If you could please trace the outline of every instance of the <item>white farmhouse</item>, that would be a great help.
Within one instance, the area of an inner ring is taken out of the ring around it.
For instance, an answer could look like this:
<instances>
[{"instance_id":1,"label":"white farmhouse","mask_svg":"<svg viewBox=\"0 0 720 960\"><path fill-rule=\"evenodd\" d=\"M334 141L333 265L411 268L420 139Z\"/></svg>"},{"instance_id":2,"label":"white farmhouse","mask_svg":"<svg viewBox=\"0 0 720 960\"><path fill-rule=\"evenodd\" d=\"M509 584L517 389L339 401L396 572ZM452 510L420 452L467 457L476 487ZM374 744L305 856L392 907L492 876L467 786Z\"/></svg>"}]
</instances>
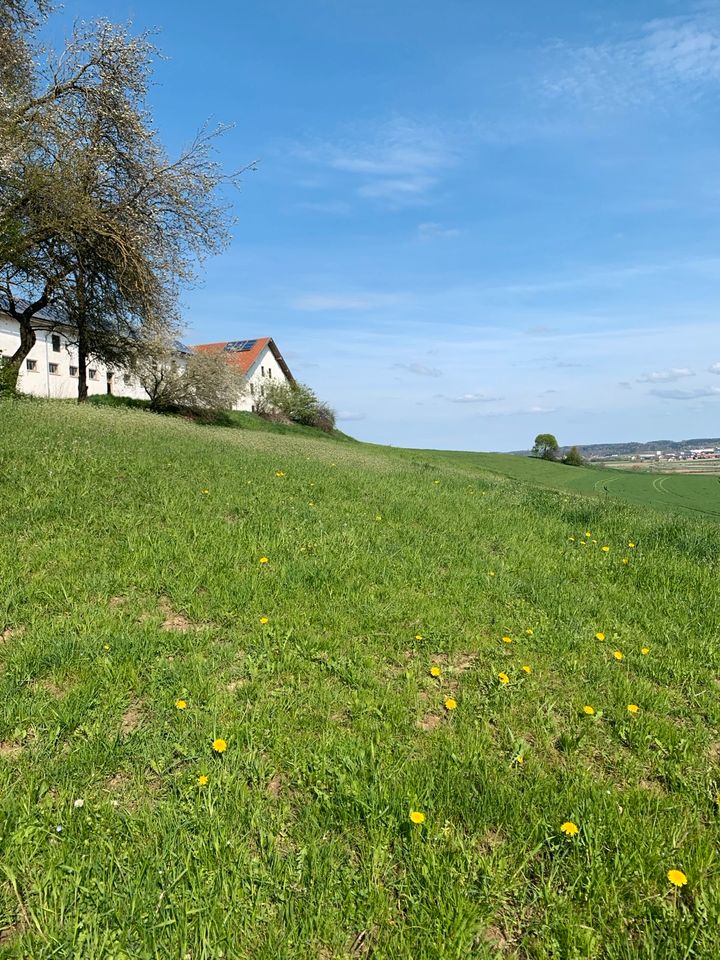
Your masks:
<instances>
[{"instance_id":1,"label":"white farmhouse","mask_svg":"<svg viewBox=\"0 0 720 960\"><path fill-rule=\"evenodd\" d=\"M201 352L222 353L230 364L238 369L244 375L247 385L247 391L236 404L234 409L254 411L257 399L264 396L266 385L279 381L292 384L296 381L272 338L260 338L252 340L243 340L195 345L189 349Z\"/></svg>"},{"instance_id":2,"label":"white farmhouse","mask_svg":"<svg viewBox=\"0 0 720 960\"><path fill-rule=\"evenodd\" d=\"M63 325L46 313L39 313L33 319L37 340L19 372L18 383L19 391L37 396L60 399L72 399L77 397L78 383L78 360L73 328ZM179 354L195 350L205 352L223 353L229 363L240 370L245 377L248 385L247 391L234 407L239 410L254 410L256 400L264 394L266 384L276 381L294 383L294 379L285 361L271 337L257 339L203 344L188 348L178 343ZM93 360L88 363L88 395L106 394L147 400L147 394L131 373L121 368L110 367L99 361ZM0 358L13 356L20 344L19 324L3 310L0 301Z\"/></svg>"},{"instance_id":3,"label":"white farmhouse","mask_svg":"<svg viewBox=\"0 0 720 960\"><path fill-rule=\"evenodd\" d=\"M18 390L31 395L61 399L76 398L78 389L78 368L77 349L72 328L60 324L46 313L38 313L33 320L37 340L20 369L18 380ZM88 395L110 394L147 400L147 395L135 378L125 370L109 367L99 361L91 360L88 365ZM0 358L12 357L20 345L20 331L18 323L4 311L0 302Z\"/></svg>"}]
</instances>

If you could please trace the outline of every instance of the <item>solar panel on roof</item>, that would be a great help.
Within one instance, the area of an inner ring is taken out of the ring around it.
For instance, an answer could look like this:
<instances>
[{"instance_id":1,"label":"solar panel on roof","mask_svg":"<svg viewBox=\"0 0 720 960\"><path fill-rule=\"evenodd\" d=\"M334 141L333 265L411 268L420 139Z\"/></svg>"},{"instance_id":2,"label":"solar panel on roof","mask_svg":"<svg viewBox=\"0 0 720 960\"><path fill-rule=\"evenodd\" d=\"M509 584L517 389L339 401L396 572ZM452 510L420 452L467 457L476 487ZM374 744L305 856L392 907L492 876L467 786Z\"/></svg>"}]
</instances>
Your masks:
<instances>
[{"instance_id":1,"label":"solar panel on roof","mask_svg":"<svg viewBox=\"0 0 720 960\"><path fill-rule=\"evenodd\" d=\"M246 352L252 349L258 340L253 340L245 340L233 341L226 344L223 351L230 352Z\"/></svg>"}]
</instances>

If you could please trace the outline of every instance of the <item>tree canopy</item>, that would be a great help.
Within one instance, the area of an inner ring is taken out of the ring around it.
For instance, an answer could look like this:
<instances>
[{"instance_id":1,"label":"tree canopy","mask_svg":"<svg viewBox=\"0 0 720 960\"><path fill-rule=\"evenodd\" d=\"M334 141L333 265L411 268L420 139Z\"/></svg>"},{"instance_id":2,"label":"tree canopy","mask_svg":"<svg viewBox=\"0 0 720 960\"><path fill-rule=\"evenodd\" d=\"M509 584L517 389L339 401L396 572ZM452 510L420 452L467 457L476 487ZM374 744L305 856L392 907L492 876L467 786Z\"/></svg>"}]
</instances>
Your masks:
<instances>
[{"instance_id":1,"label":"tree canopy","mask_svg":"<svg viewBox=\"0 0 720 960\"><path fill-rule=\"evenodd\" d=\"M558 441L555 436L549 433L543 433L536 436L532 450L532 454L537 457L548 460L555 460L559 449Z\"/></svg>"}]
</instances>

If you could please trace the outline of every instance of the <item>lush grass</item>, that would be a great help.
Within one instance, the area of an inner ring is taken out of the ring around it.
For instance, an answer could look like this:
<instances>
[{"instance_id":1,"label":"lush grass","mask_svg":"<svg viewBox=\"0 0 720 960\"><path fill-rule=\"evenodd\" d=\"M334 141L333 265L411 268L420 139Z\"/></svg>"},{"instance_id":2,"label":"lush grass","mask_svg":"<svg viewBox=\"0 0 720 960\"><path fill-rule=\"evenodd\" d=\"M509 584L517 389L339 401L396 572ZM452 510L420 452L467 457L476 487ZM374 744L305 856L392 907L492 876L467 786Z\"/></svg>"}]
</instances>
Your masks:
<instances>
[{"instance_id":1,"label":"lush grass","mask_svg":"<svg viewBox=\"0 0 720 960\"><path fill-rule=\"evenodd\" d=\"M718 845L719 528L713 523L513 481L470 459L460 462L303 437L206 427L141 412L45 403L0 406L0 478L3 508L0 610L0 915L4 956L146 958L451 958L715 958L720 908ZM675 892L666 878L671 867L687 873L688 885ZM568 819L580 828L572 839L559 830ZM412 808L427 815L423 826L409 823ZM227 740L226 753L212 755L215 737Z\"/></svg>"},{"instance_id":2,"label":"lush grass","mask_svg":"<svg viewBox=\"0 0 720 960\"><path fill-rule=\"evenodd\" d=\"M678 472L663 473L613 469L596 466L577 468L537 459L506 454L433 451L398 451L399 455L412 461L492 472L521 482L588 495L618 499L668 512L720 518L720 476L684 474Z\"/></svg>"}]
</instances>

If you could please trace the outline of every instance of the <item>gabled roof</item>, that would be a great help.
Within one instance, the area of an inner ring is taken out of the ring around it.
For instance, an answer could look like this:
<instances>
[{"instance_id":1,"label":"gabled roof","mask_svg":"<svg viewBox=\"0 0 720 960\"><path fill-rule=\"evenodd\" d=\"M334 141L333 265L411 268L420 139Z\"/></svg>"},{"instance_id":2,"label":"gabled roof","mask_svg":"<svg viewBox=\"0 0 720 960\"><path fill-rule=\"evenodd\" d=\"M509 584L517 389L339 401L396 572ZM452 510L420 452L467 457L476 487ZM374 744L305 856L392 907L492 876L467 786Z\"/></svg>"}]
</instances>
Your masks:
<instances>
[{"instance_id":1,"label":"gabled roof","mask_svg":"<svg viewBox=\"0 0 720 960\"><path fill-rule=\"evenodd\" d=\"M267 337L253 340L240 340L194 345L192 349L199 352L218 353L223 352L228 362L245 374L249 372L266 348L270 350L289 381L294 384L294 378L272 338Z\"/></svg>"},{"instance_id":2,"label":"gabled roof","mask_svg":"<svg viewBox=\"0 0 720 960\"><path fill-rule=\"evenodd\" d=\"M47 306L33 315L32 322L34 324L65 324L63 313L57 308L51 306ZM9 309L9 303L6 295L0 292L0 312L8 313ZM23 299L19 298L15 300L15 307L17 311L21 312L29 306L29 302Z\"/></svg>"}]
</instances>

